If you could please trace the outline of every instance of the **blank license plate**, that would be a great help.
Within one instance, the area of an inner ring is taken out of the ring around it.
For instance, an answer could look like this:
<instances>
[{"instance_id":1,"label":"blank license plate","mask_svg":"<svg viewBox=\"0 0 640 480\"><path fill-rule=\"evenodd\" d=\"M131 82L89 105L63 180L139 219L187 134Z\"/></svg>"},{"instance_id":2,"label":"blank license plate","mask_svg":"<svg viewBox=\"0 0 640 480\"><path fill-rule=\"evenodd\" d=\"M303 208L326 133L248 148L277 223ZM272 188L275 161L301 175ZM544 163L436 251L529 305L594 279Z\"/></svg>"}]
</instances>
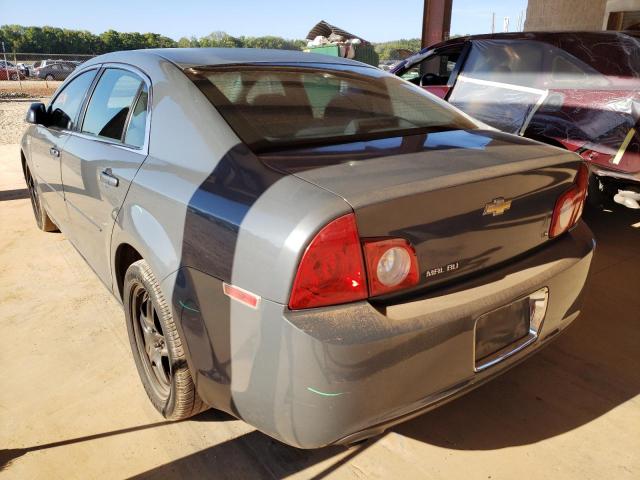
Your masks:
<instances>
[{"instance_id":1,"label":"blank license plate","mask_svg":"<svg viewBox=\"0 0 640 480\"><path fill-rule=\"evenodd\" d=\"M484 315L478 319L476 323L475 340L475 358L476 362L499 351L524 337L529 333L530 323L530 301L528 297Z\"/></svg>"}]
</instances>

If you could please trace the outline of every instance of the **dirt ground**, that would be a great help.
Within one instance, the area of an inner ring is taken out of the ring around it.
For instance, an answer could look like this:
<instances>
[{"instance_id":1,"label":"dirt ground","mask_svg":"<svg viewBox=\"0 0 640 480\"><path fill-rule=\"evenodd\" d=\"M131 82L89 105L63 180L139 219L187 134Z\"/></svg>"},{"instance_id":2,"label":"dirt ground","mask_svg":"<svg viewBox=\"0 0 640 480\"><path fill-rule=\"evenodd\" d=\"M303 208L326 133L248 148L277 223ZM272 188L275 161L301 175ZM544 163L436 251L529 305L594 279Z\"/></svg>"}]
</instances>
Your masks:
<instances>
[{"instance_id":1,"label":"dirt ground","mask_svg":"<svg viewBox=\"0 0 640 480\"><path fill-rule=\"evenodd\" d=\"M137 377L129 346L121 308L61 233L43 233L36 229L19 165L17 145L0 145L0 327L3 337L0 360L0 478L88 479L93 478L216 478L249 479L313 478L358 479L366 478L493 479L533 478L574 479L640 479L640 242L640 213L623 209L587 215L599 241L583 315L552 345L501 377L462 398L400 426L385 435L350 449L339 447L304 452L275 442L242 422L211 411L181 423L166 423L152 408Z\"/></svg>"},{"instance_id":2,"label":"dirt ground","mask_svg":"<svg viewBox=\"0 0 640 480\"><path fill-rule=\"evenodd\" d=\"M52 94L62 82L54 81L50 82L40 81L24 81L19 84L19 82L2 80L0 83L0 145L7 145L19 143L21 137L26 125L24 118L29 105L33 102L47 102L49 98ZM23 97L9 101L4 98L7 94L17 94Z\"/></svg>"},{"instance_id":3,"label":"dirt ground","mask_svg":"<svg viewBox=\"0 0 640 480\"><path fill-rule=\"evenodd\" d=\"M62 82L60 81L28 80L20 81L22 82L2 80L0 83L0 95L8 93L21 93L33 97L46 97L52 94Z\"/></svg>"},{"instance_id":4,"label":"dirt ground","mask_svg":"<svg viewBox=\"0 0 640 480\"><path fill-rule=\"evenodd\" d=\"M23 132L27 124L23 121L30 103L23 101L18 101L6 102L0 101L0 145L19 144Z\"/></svg>"}]
</instances>

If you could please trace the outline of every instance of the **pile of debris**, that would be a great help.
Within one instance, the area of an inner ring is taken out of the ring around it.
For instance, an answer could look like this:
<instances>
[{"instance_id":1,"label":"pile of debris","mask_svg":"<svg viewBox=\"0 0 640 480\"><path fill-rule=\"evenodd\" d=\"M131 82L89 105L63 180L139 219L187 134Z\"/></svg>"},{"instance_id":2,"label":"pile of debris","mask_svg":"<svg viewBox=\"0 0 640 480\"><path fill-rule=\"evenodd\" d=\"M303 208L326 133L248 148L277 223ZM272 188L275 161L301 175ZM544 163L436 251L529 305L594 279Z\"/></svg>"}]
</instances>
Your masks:
<instances>
[{"instance_id":1,"label":"pile of debris","mask_svg":"<svg viewBox=\"0 0 640 480\"><path fill-rule=\"evenodd\" d=\"M308 43L305 51L309 52L354 59L371 65L378 66L379 61L379 57L371 43L359 37L332 25L323 20L313 27L307 36Z\"/></svg>"}]
</instances>

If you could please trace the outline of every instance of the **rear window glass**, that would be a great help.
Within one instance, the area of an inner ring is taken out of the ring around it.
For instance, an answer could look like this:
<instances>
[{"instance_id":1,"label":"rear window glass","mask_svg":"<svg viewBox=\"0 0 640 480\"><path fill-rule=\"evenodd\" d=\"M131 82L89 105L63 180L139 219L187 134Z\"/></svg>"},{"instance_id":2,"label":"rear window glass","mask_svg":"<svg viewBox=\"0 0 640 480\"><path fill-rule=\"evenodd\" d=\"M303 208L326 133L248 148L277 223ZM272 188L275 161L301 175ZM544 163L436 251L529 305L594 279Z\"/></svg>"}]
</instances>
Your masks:
<instances>
[{"instance_id":1,"label":"rear window glass","mask_svg":"<svg viewBox=\"0 0 640 480\"><path fill-rule=\"evenodd\" d=\"M192 69L188 73L242 140L255 150L261 150L309 144L332 143L417 133L421 131L476 128L475 124L449 105L396 77L379 70L365 67L332 65L297 66L285 65L241 66Z\"/></svg>"}]
</instances>

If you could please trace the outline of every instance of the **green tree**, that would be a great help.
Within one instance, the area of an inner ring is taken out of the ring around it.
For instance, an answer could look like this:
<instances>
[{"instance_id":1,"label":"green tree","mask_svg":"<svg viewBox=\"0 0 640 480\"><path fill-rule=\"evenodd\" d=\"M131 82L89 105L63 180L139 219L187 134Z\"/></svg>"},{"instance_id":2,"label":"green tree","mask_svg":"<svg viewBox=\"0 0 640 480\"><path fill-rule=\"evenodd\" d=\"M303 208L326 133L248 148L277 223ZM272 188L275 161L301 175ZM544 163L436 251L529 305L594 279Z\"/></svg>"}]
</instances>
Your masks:
<instances>
[{"instance_id":1,"label":"green tree","mask_svg":"<svg viewBox=\"0 0 640 480\"><path fill-rule=\"evenodd\" d=\"M97 35L85 30L77 30L63 29L49 26L41 27L14 25L1 25L0 30L0 41L4 41L7 51L12 51L24 53L63 54L99 54L121 50L152 48L191 47L218 47L239 48L243 47L300 50L306 46L306 42L302 40L292 40L274 36L250 37L235 37L221 31L216 31L199 39L193 36L180 38L177 42L170 38L157 33L121 32L111 29Z\"/></svg>"}]
</instances>

